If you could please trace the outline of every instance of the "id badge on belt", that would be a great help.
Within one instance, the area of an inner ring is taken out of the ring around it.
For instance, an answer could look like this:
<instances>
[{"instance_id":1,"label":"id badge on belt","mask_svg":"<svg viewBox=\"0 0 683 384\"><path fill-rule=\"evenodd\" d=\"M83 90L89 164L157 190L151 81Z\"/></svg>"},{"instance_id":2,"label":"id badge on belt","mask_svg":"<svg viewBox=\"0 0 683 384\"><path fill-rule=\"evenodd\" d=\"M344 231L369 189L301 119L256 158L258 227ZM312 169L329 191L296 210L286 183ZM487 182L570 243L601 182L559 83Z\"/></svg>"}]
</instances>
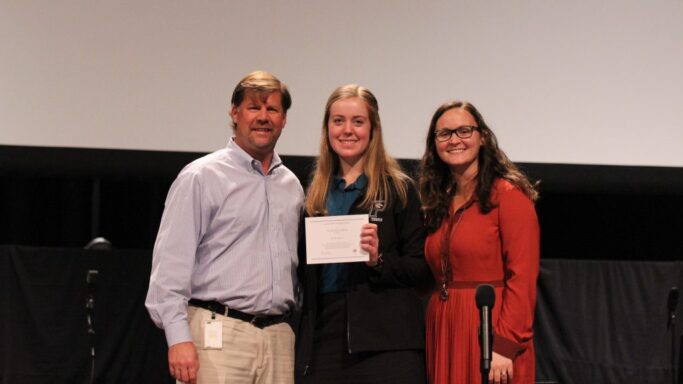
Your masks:
<instances>
[{"instance_id":1,"label":"id badge on belt","mask_svg":"<svg viewBox=\"0 0 683 384\"><path fill-rule=\"evenodd\" d=\"M219 350L222 349L222 324L221 320L215 318L215 314L213 312L211 319L204 321L204 338L203 349L215 349Z\"/></svg>"}]
</instances>

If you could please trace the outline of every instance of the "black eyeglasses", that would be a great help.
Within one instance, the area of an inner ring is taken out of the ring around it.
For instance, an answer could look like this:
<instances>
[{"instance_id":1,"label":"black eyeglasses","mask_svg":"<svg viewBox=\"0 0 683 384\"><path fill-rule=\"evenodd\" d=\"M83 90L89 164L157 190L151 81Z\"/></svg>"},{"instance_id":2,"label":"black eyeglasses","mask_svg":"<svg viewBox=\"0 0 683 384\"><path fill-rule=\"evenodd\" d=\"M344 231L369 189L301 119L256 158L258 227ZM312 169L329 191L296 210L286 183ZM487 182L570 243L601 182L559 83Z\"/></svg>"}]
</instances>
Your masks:
<instances>
[{"instance_id":1,"label":"black eyeglasses","mask_svg":"<svg viewBox=\"0 0 683 384\"><path fill-rule=\"evenodd\" d=\"M450 140L453 134L454 134L459 138L463 139L470 138L474 131L478 129L478 127L472 126L463 126L453 129L442 129L435 132L435 139L440 142L444 142Z\"/></svg>"}]
</instances>

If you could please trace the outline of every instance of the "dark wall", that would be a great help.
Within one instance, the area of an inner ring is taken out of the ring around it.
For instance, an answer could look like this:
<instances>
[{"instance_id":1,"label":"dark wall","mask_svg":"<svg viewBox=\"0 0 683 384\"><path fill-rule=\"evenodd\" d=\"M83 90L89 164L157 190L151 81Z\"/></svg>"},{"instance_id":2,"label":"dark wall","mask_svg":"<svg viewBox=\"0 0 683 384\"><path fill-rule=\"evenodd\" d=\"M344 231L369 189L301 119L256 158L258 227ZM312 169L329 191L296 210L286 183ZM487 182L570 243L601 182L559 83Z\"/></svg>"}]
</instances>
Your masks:
<instances>
[{"instance_id":1,"label":"dark wall","mask_svg":"<svg viewBox=\"0 0 683 384\"><path fill-rule=\"evenodd\" d=\"M150 249L153 245L168 187L182 167L204 153L65 148L0 146L0 244L15 244L37 246L81 247L95 236L105 236L119 249ZM683 168L551 164L521 163L521 167L534 179L540 180L541 197L537 209L542 229L542 257L565 259L662 260L683 260ZM314 162L313 157L283 156L284 163L306 184ZM403 166L415 175L418 160L401 160Z\"/></svg>"}]
</instances>

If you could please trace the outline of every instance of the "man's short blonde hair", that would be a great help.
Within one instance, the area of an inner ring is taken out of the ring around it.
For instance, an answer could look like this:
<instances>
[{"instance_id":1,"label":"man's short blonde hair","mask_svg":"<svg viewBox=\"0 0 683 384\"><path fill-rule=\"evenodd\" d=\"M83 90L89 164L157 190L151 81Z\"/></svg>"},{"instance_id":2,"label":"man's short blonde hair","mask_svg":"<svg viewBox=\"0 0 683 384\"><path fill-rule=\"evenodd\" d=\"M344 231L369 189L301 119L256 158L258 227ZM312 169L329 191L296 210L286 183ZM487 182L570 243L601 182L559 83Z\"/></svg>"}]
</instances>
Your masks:
<instances>
[{"instance_id":1,"label":"man's short blonde hair","mask_svg":"<svg viewBox=\"0 0 683 384\"><path fill-rule=\"evenodd\" d=\"M232 106L239 106L244 99L247 92L255 92L261 94L269 94L273 92L279 92L281 96L283 110L285 115L291 105L291 97L286 85L282 82L274 75L264 71L254 71L243 78L234 89L231 100Z\"/></svg>"}]
</instances>

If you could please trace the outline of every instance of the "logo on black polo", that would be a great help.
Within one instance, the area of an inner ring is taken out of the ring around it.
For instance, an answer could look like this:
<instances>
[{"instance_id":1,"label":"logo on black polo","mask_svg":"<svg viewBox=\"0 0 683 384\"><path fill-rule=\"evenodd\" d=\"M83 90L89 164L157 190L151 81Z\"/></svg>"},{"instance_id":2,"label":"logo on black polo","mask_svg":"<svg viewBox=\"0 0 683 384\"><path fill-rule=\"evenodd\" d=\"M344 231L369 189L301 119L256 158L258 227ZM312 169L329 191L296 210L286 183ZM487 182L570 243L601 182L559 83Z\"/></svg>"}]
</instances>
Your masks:
<instances>
[{"instance_id":1,"label":"logo on black polo","mask_svg":"<svg viewBox=\"0 0 683 384\"><path fill-rule=\"evenodd\" d=\"M383 220L378 214L379 212L383 212L385 210L386 206L386 201L384 200L376 200L372 202L372 207L369 213L369 217L371 222L382 222Z\"/></svg>"}]
</instances>

